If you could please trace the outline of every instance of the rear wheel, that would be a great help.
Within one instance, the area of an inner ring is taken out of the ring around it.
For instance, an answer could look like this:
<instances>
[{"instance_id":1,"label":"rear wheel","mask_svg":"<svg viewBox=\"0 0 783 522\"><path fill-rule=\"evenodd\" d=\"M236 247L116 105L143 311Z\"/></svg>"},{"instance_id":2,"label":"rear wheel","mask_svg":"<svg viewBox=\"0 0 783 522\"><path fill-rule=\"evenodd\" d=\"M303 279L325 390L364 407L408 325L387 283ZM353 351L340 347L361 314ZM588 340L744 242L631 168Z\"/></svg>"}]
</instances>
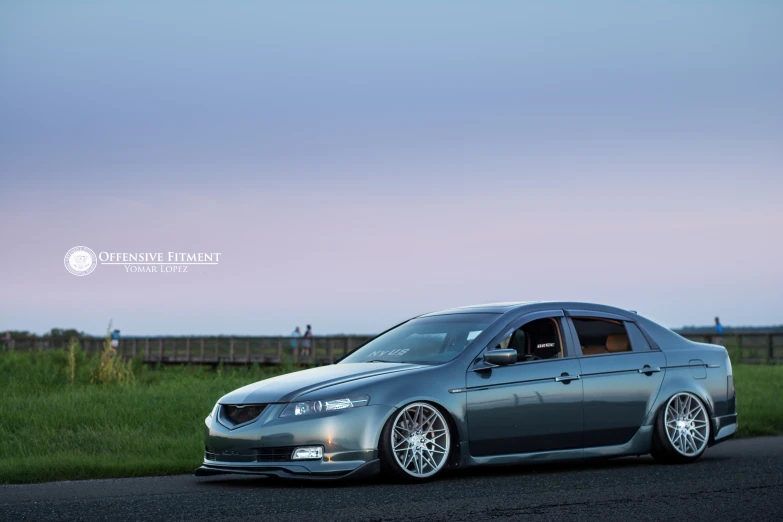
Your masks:
<instances>
[{"instance_id":1,"label":"rear wheel","mask_svg":"<svg viewBox=\"0 0 783 522\"><path fill-rule=\"evenodd\" d=\"M382 432L379 448L383 469L396 478L408 481L423 481L436 476L446 465L449 457L451 436L448 423L444 415L432 404L421 402L414 402L400 409L395 416L389 419Z\"/></svg>"},{"instance_id":2,"label":"rear wheel","mask_svg":"<svg viewBox=\"0 0 783 522\"><path fill-rule=\"evenodd\" d=\"M666 463L685 463L694 461L702 455L708 444L710 437L710 419L706 408L700 399L694 394L687 392L681 392L670 398L658 413L655 424L651 454L656 460Z\"/></svg>"}]
</instances>

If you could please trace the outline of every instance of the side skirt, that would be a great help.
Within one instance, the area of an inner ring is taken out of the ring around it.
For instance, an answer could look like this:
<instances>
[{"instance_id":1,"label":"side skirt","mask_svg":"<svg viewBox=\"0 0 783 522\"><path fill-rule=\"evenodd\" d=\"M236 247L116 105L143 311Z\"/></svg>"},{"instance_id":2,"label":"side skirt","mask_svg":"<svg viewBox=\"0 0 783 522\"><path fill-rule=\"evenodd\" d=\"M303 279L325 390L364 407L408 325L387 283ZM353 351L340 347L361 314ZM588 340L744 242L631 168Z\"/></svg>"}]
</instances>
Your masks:
<instances>
[{"instance_id":1,"label":"side skirt","mask_svg":"<svg viewBox=\"0 0 783 522\"><path fill-rule=\"evenodd\" d=\"M592 458L601 458L648 454L650 451L652 439L653 426L642 426L628 442L618 445L552 451L510 454L475 457L468 455L464 466L499 465L551 462Z\"/></svg>"}]
</instances>

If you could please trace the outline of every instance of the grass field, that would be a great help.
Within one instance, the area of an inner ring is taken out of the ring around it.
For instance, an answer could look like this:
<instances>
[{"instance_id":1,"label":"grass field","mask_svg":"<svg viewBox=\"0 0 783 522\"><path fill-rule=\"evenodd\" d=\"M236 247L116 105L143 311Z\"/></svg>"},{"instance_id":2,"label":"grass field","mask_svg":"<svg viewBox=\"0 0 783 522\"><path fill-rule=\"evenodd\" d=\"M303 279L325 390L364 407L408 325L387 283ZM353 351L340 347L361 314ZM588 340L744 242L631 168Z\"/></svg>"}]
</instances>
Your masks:
<instances>
[{"instance_id":1,"label":"grass field","mask_svg":"<svg viewBox=\"0 0 783 522\"><path fill-rule=\"evenodd\" d=\"M194 367L147 368L136 361L132 366L131 380L126 384L93 384L98 362L77 352L71 385L71 368L65 351L52 351L41 354L0 353L0 483L15 483L57 480L190 473L200 464L203 453L203 420L220 396L245 384L292 370L288 367L272 368L220 368L216 370ZM740 415L740 436L783 434L783 366L757 366L735 365L734 370Z\"/></svg>"}]
</instances>

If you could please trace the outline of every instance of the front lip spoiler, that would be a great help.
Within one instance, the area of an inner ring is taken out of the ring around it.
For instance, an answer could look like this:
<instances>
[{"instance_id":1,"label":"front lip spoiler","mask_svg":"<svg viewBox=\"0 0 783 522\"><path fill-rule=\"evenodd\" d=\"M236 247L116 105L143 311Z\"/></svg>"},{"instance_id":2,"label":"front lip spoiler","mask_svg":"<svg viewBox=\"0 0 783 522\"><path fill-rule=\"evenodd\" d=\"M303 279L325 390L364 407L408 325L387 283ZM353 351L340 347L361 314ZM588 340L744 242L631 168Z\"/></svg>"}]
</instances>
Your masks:
<instances>
[{"instance_id":1,"label":"front lip spoiler","mask_svg":"<svg viewBox=\"0 0 783 522\"><path fill-rule=\"evenodd\" d=\"M203 465L193 472L195 476L207 476L225 474L238 474L262 476L270 476L287 479L302 480L353 480L373 476L380 473L380 460L377 459L367 462L355 469L346 473L301 473L293 472L283 467L277 467L273 466L267 467L233 466Z\"/></svg>"}]
</instances>

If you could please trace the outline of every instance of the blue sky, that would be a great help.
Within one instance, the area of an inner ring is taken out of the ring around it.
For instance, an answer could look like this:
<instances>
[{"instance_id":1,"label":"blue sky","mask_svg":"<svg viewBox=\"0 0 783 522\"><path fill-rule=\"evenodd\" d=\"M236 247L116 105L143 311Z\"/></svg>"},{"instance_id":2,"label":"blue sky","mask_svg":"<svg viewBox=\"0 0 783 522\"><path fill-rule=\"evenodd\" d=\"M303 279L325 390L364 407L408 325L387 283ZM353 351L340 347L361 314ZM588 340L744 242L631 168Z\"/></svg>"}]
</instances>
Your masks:
<instances>
[{"instance_id":1,"label":"blue sky","mask_svg":"<svg viewBox=\"0 0 783 522\"><path fill-rule=\"evenodd\" d=\"M644 4L621 2L396 2L383 5L363 2L258 4L86 2L4 2L0 8L0 169L3 195L1 240L15 255L6 255L0 280L6 298L0 306L0 327L43 332L56 325L100 332L110 317L127 333L281 333L310 321L321 332L372 332L413 314L480 301L572 299L604 302L638 310L670 326L708 323L719 313L727 324L776 324L782 321L783 139L783 6L776 2L681 2ZM184 275L136 276L102 266L87 278L72 277L61 264L66 250L81 243L98 251L171 250L223 252L224 265Z\"/></svg>"}]
</instances>

